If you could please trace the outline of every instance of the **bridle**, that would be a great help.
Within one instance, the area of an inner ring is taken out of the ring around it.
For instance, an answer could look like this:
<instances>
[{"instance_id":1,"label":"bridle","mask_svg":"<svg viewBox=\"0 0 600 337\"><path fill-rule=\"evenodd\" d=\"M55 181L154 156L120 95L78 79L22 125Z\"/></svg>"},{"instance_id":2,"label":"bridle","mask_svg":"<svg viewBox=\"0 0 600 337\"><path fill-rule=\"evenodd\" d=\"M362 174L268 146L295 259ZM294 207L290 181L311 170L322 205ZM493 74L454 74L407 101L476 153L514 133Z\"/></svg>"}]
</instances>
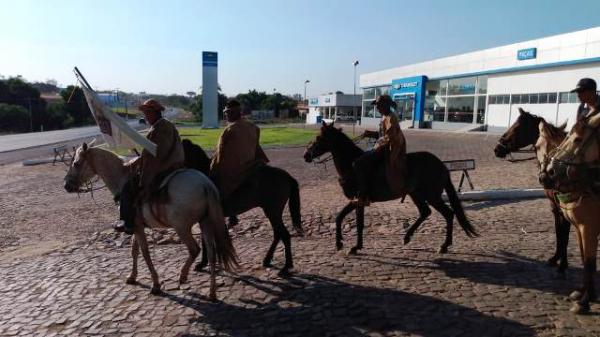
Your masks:
<instances>
[{"instance_id":1,"label":"bridle","mask_svg":"<svg viewBox=\"0 0 600 337\"><path fill-rule=\"evenodd\" d=\"M327 169L327 162L329 162L333 160L333 156L330 151L328 156L323 157L325 158L320 159L325 153L319 156L314 156L314 152L311 148L315 143L316 142L312 141L307 144L306 150L310 155L314 166L322 165L326 171ZM352 142L355 144L359 143L359 142L365 138L361 135L356 137L352 138Z\"/></svg>"},{"instance_id":2,"label":"bridle","mask_svg":"<svg viewBox=\"0 0 600 337\"><path fill-rule=\"evenodd\" d=\"M94 187L94 184L98 182L101 179L95 174L89 179L86 181L80 182L79 175L75 176L70 174L68 174L66 178L74 182L75 185L77 185L77 193L79 197L81 193L90 193L93 200L94 198L93 192L99 190L106 188L106 185L98 187ZM94 171L94 163L92 157L88 158L85 158L86 161L92 168ZM74 155L69 165L69 167L73 166L75 158ZM81 186L85 186L85 189L82 189Z\"/></svg>"}]
</instances>

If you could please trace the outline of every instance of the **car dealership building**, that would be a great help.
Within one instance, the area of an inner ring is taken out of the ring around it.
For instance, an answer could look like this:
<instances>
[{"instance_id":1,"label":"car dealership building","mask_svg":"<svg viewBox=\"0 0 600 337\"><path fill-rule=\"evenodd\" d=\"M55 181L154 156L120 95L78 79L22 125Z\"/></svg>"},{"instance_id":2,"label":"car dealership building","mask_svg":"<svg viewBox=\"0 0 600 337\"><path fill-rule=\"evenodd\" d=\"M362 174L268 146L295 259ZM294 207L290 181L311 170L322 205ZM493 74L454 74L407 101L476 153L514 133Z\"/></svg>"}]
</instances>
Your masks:
<instances>
[{"instance_id":1,"label":"car dealership building","mask_svg":"<svg viewBox=\"0 0 600 337\"><path fill-rule=\"evenodd\" d=\"M506 129L518 117L518 107L543 117L548 121L557 124L568 121L570 127L574 123L578 102L576 94L569 92L581 77L590 77L600 83L600 27L507 45L361 75L360 86L363 90L361 123L366 126L379 124L380 116L371 104L377 95L388 94L398 103L397 111L401 118L403 127L430 128L456 130L482 129L495 130Z\"/></svg>"}]
</instances>

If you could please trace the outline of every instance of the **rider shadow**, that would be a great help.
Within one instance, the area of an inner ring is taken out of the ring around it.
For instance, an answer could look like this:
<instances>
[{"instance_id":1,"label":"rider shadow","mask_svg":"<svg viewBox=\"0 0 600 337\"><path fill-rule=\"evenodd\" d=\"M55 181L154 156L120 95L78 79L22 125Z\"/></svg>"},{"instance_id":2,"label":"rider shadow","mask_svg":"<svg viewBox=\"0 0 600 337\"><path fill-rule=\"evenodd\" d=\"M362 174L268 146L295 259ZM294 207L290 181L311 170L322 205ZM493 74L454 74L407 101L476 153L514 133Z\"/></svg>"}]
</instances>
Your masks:
<instances>
[{"instance_id":1,"label":"rider shadow","mask_svg":"<svg viewBox=\"0 0 600 337\"><path fill-rule=\"evenodd\" d=\"M433 261L437 265L437 269L441 269L449 278L463 278L475 283L524 288L536 290L547 293L553 293L559 295L568 295L573 286L572 280L565 280L558 277L555 273L554 269L547 266L544 261L537 260L504 251L501 251L493 256L501 261L496 262L488 261L470 261L458 260L447 258L440 258ZM576 268L569 266L570 279L577 279L581 272L581 268Z\"/></svg>"},{"instance_id":2,"label":"rider shadow","mask_svg":"<svg viewBox=\"0 0 600 337\"><path fill-rule=\"evenodd\" d=\"M470 308L432 297L409 293L392 289L370 287L351 284L320 276L308 274L299 274L282 281L266 280L250 276L230 276L253 293L259 292L255 299L240 301L241 305L231 304L223 302L216 304L207 303L203 297L193 293L191 297L182 298L172 295L166 295L177 302L199 312L200 317L189 323L207 325L212 329L233 336L279 336L292 334L306 336L366 336L370 333L377 332L382 334L397 331L424 336L447 336L462 335L485 336L535 336L535 331L531 328L513 320L490 316ZM261 302L259 298L265 298L265 293L270 300Z\"/></svg>"},{"instance_id":3,"label":"rider shadow","mask_svg":"<svg viewBox=\"0 0 600 337\"><path fill-rule=\"evenodd\" d=\"M490 200L478 202L469 203L464 205L464 209L467 210L474 211L491 208L492 207L497 207L515 203L519 203L528 200L534 200L532 199L504 199L500 200Z\"/></svg>"}]
</instances>

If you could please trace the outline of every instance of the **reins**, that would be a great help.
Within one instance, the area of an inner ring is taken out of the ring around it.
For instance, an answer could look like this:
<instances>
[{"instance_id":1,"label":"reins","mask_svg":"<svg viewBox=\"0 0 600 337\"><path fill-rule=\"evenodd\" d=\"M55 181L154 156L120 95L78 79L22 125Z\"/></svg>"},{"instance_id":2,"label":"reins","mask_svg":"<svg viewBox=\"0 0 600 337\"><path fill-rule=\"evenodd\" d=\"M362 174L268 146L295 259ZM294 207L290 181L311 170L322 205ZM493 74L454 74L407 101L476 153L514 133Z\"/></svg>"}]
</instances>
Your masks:
<instances>
[{"instance_id":1,"label":"reins","mask_svg":"<svg viewBox=\"0 0 600 337\"><path fill-rule=\"evenodd\" d=\"M321 156L313 158L313 162L312 160L314 166L323 165L325 171L327 171L327 162L329 162L333 160L334 159L332 154L331 153L322 159L319 159ZM361 135L351 139L354 144L356 144L365 138Z\"/></svg>"}]
</instances>

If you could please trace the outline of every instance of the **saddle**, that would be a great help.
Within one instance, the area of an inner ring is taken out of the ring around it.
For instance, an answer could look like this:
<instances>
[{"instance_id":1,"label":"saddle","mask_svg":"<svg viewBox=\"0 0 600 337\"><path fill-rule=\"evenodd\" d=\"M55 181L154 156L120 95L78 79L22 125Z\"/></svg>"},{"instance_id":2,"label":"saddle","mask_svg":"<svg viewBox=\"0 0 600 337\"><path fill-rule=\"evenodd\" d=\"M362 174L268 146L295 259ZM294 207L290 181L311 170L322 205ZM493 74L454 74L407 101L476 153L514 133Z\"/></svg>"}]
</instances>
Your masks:
<instances>
[{"instance_id":1,"label":"saddle","mask_svg":"<svg viewBox=\"0 0 600 337\"><path fill-rule=\"evenodd\" d=\"M139 200L142 201L147 201L153 205L158 204L165 204L169 202L168 185L171 179L178 174L184 171L186 169L177 169L172 171L170 170L161 173L157 175L151 184L148 194L145 200Z\"/></svg>"}]
</instances>

